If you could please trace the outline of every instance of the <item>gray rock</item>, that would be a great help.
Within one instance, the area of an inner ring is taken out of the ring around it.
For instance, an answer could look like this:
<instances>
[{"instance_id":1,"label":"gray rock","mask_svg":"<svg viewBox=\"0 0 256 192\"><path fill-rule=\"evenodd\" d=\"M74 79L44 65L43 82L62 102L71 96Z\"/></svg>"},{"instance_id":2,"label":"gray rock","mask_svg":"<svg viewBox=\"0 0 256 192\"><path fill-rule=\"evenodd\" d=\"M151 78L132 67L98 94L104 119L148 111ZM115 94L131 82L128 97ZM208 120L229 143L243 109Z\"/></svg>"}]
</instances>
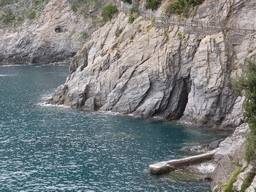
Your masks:
<instances>
[{"instance_id":1,"label":"gray rock","mask_svg":"<svg viewBox=\"0 0 256 192\"><path fill-rule=\"evenodd\" d=\"M219 188L219 186L223 184L223 182L228 181L230 178L231 180L231 173L236 169L235 165L232 164L230 159L228 155L225 155L218 163L213 173L212 174L212 178L213 180L211 186L211 190L214 191L220 191Z\"/></svg>"},{"instance_id":2,"label":"gray rock","mask_svg":"<svg viewBox=\"0 0 256 192\"><path fill-rule=\"evenodd\" d=\"M239 39L238 44L231 49L235 34L231 29L226 35L213 29L210 34L191 31L183 26L169 26L167 33L160 24L152 27L151 21L146 21L139 17L135 20L133 24L129 24L127 15L121 12L118 16L93 33L90 39L76 55L70 65L71 74L65 84L70 88L65 92L56 91L50 103L61 103L82 109L87 98L94 98L94 110L113 111L123 113L130 113L142 117L155 117L169 119L180 119L180 123L197 124L211 124L225 126L238 126L243 122L242 111L242 100L232 91L231 79L240 73L245 59L256 57L256 52L248 53L248 48L256 46L256 41L253 34L243 34ZM212 10L208 10L209 3L204 3L198 7L198 14L194 17L206 22L218 20L228 26L235 22L243 25L246 19L242 19L242 10L246 10L245 18L252 16L253 11L251 6L253 2L249 0L246 4L241 1L227 3L225 0L219 0ZM117 37L115 32L120 29L124 29L122 33ZM216 13L222 14L220 18L216 18ZM247 22L252 24L254 20ZM234 11L229 14L230 9Z\"/></svg>"},{"instance_id":3,"label":"gray rock","mask_svg":"<svg viewBox=\"0 0 256 192\"><path fill-rule=\"evenodd\" d=\"M223 141L219 144L219 147L217 152L215 153L214 158L217 163L220 159L221 159L227 154L231 155L234 153L242 147L246 139L246 134L248 133L249 129L249 128L248 124L244 123L237 128L236 129L232 136L228 137ZM242 153L241 154L242 156Z\"/></svg>"},{"instance_id":4,"label":"gray rock","mask_svg":"<svg viewBox=\"0 0 256 192\"><path fill-rule=\"evenodd\" d=\"M83 110L90 111L94 111L95 109L95 104L94 97L92 97L88 99L87 98L86 102L85 102L83 107L82 108Z\"/></svg>"},{"instance_id":5,"label":"gray rock","mask_svg":"<svg viewBox=\"0 0 256 192\"><path fill-rule=\"evenodd\" d=\"M209 144L207 148L209 149L207 150L212 150L218 148L220 143L225 139L220 139L215 141L214 141Z\"/></svg>"},{"instance_id":6,"label":"gray rock","mask_svg":"<svg viewBox=\"0 0 256 192\"><path fill-rule=\"evenodd\" d=\"M237 127L238 126L244 122L243 112L244 112L242 105L243 101L244 101L244 97L238 97L236 100L231 113L227 115L225 119L222 123L223 128L224 127L233 126Z\"/></svg>"},{"instance_id":7,"label":"gray rock","mask_svg":"<svg viewBox=\"0 0 256 192\"><path fill-rule=\"evenodd\" d=\"M51 0L45 7L39 17L31 21L25 19L25 23L15 28L0 29L1 34L0 39L0 65L13 64L47 64L51 63L58 64L65 64L69 63L75 54L79 51L81 46L87 41L81 35L86 32L90 35L95 29L90 19L85 19L82 15L76 14L72 11L71 7L67 0Z\"/></svg>"}]
</instances>

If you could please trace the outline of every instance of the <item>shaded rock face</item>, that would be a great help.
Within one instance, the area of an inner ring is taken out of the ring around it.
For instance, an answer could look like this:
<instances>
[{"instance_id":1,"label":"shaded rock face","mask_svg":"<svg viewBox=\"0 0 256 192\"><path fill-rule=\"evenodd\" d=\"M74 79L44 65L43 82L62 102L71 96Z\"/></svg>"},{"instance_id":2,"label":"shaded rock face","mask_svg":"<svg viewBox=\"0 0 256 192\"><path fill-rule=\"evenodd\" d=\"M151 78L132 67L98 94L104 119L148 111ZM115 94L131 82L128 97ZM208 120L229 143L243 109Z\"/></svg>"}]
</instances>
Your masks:
<instances>
[{"instance_id":1,"label":"shaded rock face","mask_svg":"<svg viewBox=\"0 0 256 192\"><path fill-rule=\"evenodd\" d=\"M45 64L57 62L66 62L71 60L71 59L77 52L85 41L81 36L84 32L88 32L89 28L92 27L92 23L87 21L81 16L74 14L70 7L70 4L65 0L51 0L46 6L39 18L38 18L33 21L27 22L15 29L10 28L8 29L1 29L0 44L0 64Z\"/></svg>"},{"instance_id":2,"label":"shaded rock face","mask_svg":"<svg viewBox=\"0 0 256 192\"><path fill-rule=\"evenodd\" d=\"M125 114L131 114L142 117L157 117L169 119L180 119L180 123L199 124L218 124L224 126L237 126L243 123L242 110L243 98L237 97L232 89L231 80L235 75L241 73L246 58L254 58L256 51L247 51L254 48L256 43L253 33L239 34L237 41L233 40L238 34L233 30L224 33L214 30L211 35L189 32L183 26L169 25L155 25L148 21L144 21L141 17L137 18L133 24L129 24L127 15L120 13L117 17L94 33L91 38L76 55L70 65L71 74L64 85L60 86L53 95L49 103L69 105L73 107L88 110L95 110L119 112ZM224 0L216 3L215 7L209 10L209 2L207 1L198 8L198 13L195 18L211 22L217 19L215 15L223 15L218 19L223 25L238 24L244 24L244 18L253 15L251 4L254 1L233 1L228 3ZM248 10L244 16L240 10ZM254 23L253 18L247 25ZM118 34L121 28L122 33Z\"/></svg>"}]
</instances>

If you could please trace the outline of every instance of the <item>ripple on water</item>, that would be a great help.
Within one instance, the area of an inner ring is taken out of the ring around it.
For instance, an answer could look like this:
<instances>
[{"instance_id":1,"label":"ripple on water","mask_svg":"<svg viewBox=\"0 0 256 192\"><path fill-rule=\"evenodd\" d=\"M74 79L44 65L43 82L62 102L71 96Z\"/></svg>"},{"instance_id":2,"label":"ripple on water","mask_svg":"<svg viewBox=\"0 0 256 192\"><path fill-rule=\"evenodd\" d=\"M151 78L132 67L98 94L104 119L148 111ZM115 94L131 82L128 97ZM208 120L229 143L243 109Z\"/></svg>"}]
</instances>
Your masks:
<instances>
[{"instance_id":1,"label":"ripple on water","mask_svg":"<svg viewBox=\"0 0 256 192\"><path fill-rule=\"evenodd\" d=\"M164 122L158 122L121 116L117 113L105 112L88 112L70 109L61 106L49 105L45 103L49 95L57 87L64 82L68 72L68 67L45 67L22 66L18 67L1 67L1 74L18 74L0 81L1 90L0 95L0 162L0 191L118 191L201 191L210 191L210 183L201 181L185 182L163 177L157 177L149 175L148 165L160 161L166 160L189 155L180 150L189 143L200 143L203 139L208 139L213 136L199 131L186 131L185 127L177 126ZM55 75L59 73L65 77Z\"/></svg>"}]
</instances>

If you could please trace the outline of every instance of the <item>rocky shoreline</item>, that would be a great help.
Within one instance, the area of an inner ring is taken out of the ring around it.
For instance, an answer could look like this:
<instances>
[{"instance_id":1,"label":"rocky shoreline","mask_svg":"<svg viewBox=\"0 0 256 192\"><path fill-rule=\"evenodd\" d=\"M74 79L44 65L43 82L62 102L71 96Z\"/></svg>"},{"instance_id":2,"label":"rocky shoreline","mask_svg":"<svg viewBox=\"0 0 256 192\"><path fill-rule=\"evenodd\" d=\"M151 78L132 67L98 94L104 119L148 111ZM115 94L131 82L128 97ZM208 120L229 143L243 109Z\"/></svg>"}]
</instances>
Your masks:
<instances>
[{"instance_id":1,"label":"rocky shoreline","mask_svg":"<svg viewBox=\"0 0 256 192\"><path fill-rule=\"evenodd\" d=\"M221 27L205 32L203 27L193 30L183 25L166 23L163 21L145 20L143 16L137 17L133 23L129 23L129 14L121 12L109 22L95 31L90 19L86 19L80 15L73 12L67 0L51 0L46 6L40 17L30 23L25 23L16 29L5 30L1 29L2 35L0 39L0 64L46 64L61 65L70 62L70 75L64 84L59 86L47 103L52 104L58 104L89 111L108 111L131 115L144 118L159 118L169 120L178 120L181 124L200 125L215 125L222 128L233 127L238 127L232 136L221 142L219 147L214 154L214 158L218 164L214 172L212 188L213 192L225 180L230 179L230 175L234 170L233 161L244 167L242 155L247 126L244 122L242 105L244 98L237 96L232 89L231 80L243 71L245 59L256 59L256 33L252 30L239 31L234 25L246 29L256 25L255 4L254 0L219 1L213 6L209 6L210 1L207 0L196 8L195 15L187 20L194 24L199 21L209 23L218 21L220 26L228 26L228 30L221 30ZM82 35L90 30L90 38L83 40ZM165 1L156 13L162 13ZM222 173L219 167L224 167L227 172ZM179 17L172 15L175 19Z\"/></svg>"},{"instance_id":2,"label":"rocky shoreline","mask_svg":"<svg viewBox=\"0 0 256 192\"><path fill-rule=\"evenodd\" d=\"M62 104L85 110L107 111L118 112L124 114L132 114L138 117L158 117L169 120L178 120L183 124L200 125L215 124L222 127L236 127L243 123L243 110L242 106L243 98L237 96L232 89L231 80L235 75L241 72L246 59L255 57L256 51L247 51L256 44L253 33L242 35L240 44L232 45L235 31L221 32L214 31L211 35L200 33L188 33L185 27L176 25L165 27L139 17L131 24L129 24L129 16L121 12L118 16L93 33L90 39L76 55L70 65L70 75L65 84L60 86L53 95L49 103L56 104ZM240 17L241 13L237 9L237 13L231 16L224 13L233 7L221 0L215 8L218 14L227 15L220 21L228 23L227 18L233 22L243 23ZM254 9L250 7L250 3L246 4L242 1L238 1L248 13L244 17L251 15ZM203 19L213 20L217 13L213 12ZM207 5L203 4L197 8L201 12L208 10ZM122 33L118 35L115 34L121 29ZM220 9L224 4L225 10Z\"/></svg>"}]
</instances>

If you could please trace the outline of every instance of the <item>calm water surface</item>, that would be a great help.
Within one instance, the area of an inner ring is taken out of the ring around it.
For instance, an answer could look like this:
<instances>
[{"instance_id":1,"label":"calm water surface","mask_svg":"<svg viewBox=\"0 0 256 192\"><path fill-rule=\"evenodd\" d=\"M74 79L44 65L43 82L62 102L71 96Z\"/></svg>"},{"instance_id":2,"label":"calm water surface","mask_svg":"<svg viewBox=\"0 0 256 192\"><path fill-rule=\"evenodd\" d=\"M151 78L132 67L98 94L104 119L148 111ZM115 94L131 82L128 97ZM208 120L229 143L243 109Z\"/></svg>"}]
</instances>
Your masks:
<instances>
[{"instance_id":1,"label":"calm water surface","mask_svg":"<svg viewBox=\"0 0 256 192\"><path fill-rule=\"evenodd\" d=\"M212 140L215 135L210 132L172 125L171 123L146 120L75 110L66 108L52 107L41 105L47 95L51 94L57 86L65 82L68 72L68 67L9 66L11 67L0 67L0 191L107 191L111 192L118 191L173 191L203 192L210 191L210 183L202 181L187 182L174 180L170 177L156 177L149 174L148 165L160 161L183 157L190 155L180 151L183 147L200 143L206 140Z\"/></svg>"}]
</instances>

